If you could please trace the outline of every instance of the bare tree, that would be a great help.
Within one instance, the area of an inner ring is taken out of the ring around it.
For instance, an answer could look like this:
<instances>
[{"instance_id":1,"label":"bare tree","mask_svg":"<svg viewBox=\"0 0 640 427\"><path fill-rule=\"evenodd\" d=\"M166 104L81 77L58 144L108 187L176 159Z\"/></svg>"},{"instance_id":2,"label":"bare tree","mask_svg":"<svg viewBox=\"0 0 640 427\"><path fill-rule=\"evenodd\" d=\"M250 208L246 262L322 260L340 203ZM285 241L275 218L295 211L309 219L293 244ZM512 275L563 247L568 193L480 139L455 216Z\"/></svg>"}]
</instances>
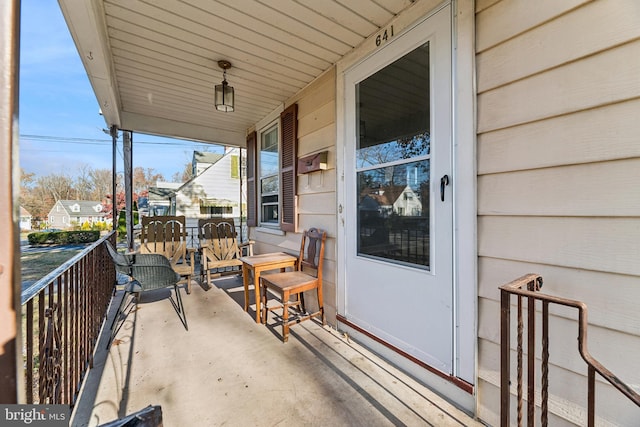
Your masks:
<instances>
[{"instance_id":1,"label":"bare tree","mask_svg":"<svg viewBox=\"0 0 640 427\"><path fill-rule=\"evenodd\" d=\"M37 179L37 186L49 192L55 203L57 200L71 200L77 198L77 192L74 187L74 181L70 176L63 173L58 174L51 174Z\"/></svg>"},{"instance_id":2,"label":"bare tree","mask_svg":"<svg viewBox=\"0 0 640 427\"><path fill-rule=\"evenodd\" d=\"M76 195L79 200L92 200L92 196L94 187L91 178L92 168L87 164L83 164L78 167L78 173L76 177L75 184Z\"/></svg>"},{"instance_id":3,"label":"bare tree","mask_svg":"<svg viewBox=\"0 0 640 427\"><path fill-rule=\"evenodd\" d=\"M93 200L103 200L112 193L112 171L109 169L95 169L90 172L90 177L92 184L93 192L91 198ZM118 187L122 187L122 175L118 174L116 178L116 192L118 192Z\"/></svg>"},{"instance_id":4,"label":"bare tree","mask_svg":"<svg viewBox=\"0 0 640 427\"><path fill-rule=\"evenodd\" d=\"M24 188L28 188L32 186L35 182L35 173L28 173L23 169L21 167L20 171L21 175L20 177L21 181L21 189Z\"/></svg>"},{"instance_id":5,"label":"bare tree","mask_svg":"<svg viewBox=\"0 0 640 427\"><path fill-rule=\"evenodd\" d=\"M52 200L49 195L38 195L35 174L33 173L28 173L21 169L21 179L19 199L20 205L29 211L36 220L41 220L46 217L52 205Z\"/></svg>"},{"instance_id":6,"label":"bare tree","mask_svg":"<svg viewBox=\"0 0 640 427\"><path fill-rule=\"evenodd\" d=\"M133 189L134 193L138 194L146 190L150 187L155 186L157 181L165 181L163 174L156 172L154 168L135 167L133 173Z\"/></svg>"},{"instance_id":7,"label":"bare tree","mask_svg":"<svg viewBox=\"0 0 640 427\"><path fill-rule=\"evenodd\" d=\"M183 183L189 181L192 177L193 179L193 167L192 162L187 162L184 167L183 171L181 172L175 172L172 177L172 181L175 182L181 182Z\"/></svg>"}]
</instances>

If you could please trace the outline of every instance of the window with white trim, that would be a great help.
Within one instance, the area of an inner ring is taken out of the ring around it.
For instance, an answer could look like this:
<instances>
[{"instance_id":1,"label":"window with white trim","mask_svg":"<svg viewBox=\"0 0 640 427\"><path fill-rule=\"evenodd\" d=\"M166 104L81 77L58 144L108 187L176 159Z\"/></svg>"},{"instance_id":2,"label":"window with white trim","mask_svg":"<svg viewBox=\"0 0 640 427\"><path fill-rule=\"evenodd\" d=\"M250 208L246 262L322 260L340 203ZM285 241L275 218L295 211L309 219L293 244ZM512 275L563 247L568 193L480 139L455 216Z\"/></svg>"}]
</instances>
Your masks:
<instances>
[{"instance_id":1,"label":"window with white trim","mask_svg":"<svg viewBox=\"0 0 640 427\"><path fill-rule=\"evenodd\" d=\"M280 113L280 119L263 128L259 133L254 131L247 135L247 152L246 169L247 191L247 225L251 227L260 225L277 228L283 231L296 231L297 223L297 184L296 173L297 151L297 104L292 104Z\"/></svg>"},{"instance_id":2,"label":"window with white trim","mask_svg":"<svg viewBox=\"0 0 640 427\"><path fill-rule=\"evenodd\" d=\"M259 197L260 224L277 226L279 223L279 200L280 194L279 171L279 132L278 124L274 123L265 130L260 133L260 141L258 157Z\"/></svg>"}]
</instances>

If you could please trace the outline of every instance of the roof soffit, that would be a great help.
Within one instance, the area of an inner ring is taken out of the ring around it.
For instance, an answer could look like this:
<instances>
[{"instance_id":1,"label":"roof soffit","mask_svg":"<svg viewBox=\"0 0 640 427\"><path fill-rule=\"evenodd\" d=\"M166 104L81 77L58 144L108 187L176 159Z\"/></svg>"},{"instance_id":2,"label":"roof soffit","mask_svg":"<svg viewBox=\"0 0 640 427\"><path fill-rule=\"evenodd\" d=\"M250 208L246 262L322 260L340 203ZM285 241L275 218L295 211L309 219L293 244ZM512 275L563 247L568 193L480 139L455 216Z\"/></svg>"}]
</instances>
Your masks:
<instances>
[{"instance_id":1,"label":"roof soffit","mask_svg":"<svg viewBox=\"0 0 640 427\"><path fill-rule=\"evenodd\" d=\"M433 0L336 0L329 3L312 0L271 0L267 2L256 0L185 0L179 3L172 0L141 1L117 0L58 0L108 125L131 131L243 147L247 130L279 108L350 52L367 41L402 12L418 3L432 3ZM227 80L236 91L236 107L233 113L217 112L213 105L213 87L222 81L222 72L217 65L219 59L229 60L234 66L227 72Z\"/></svg>"},{"instance_id":2,"label":"roof soffit","mask_svg":"<svg viewBox=\"0 0 640 427\"><path fill-rule=\"evenodd\" d=\"M114 77L115 75L106 27L104 11L102 7L102 2L79 0L59 0L61 9L97 99L101 113L108 125L120 126L121 121L120 114L119 95Z\"/></svg>"}]
</instances>

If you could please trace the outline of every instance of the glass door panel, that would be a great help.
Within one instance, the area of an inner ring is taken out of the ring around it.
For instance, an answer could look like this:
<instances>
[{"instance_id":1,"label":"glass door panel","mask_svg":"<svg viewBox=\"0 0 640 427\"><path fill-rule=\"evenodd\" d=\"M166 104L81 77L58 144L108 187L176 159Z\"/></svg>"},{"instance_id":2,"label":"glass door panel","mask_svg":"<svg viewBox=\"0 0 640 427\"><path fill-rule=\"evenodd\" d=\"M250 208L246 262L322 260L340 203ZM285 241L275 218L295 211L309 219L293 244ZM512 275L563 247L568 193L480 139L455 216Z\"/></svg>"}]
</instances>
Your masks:
<instances>
[{"instance_id":1,"label":"glass door panel","mask_svg":"<svg viewBox=\"0 0 640 427\"><path fill-rule=\"evenodd\" d=\"M356 170L358 190L357 255L383 259L428 270L430 266L429 206L430 164L430 78L429 41L356 84L356 116L358 121L356 151Z\"/></svg>"}]
</instances>

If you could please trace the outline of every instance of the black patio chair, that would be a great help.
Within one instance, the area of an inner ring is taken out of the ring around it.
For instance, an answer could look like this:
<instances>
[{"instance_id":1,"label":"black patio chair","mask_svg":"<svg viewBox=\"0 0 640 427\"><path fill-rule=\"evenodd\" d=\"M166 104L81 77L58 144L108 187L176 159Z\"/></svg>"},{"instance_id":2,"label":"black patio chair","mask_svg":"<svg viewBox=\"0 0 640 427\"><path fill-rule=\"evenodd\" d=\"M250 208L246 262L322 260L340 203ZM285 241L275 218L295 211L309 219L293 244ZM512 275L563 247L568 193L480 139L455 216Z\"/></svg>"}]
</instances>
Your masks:
<instances>
[{"instance_id":1,"label":"black patio chair","mask_svg":"<svg viewBox=\"0 0 640 427\"><path fill-rule=\"evenodd\" d=\"M162 413L162 409L160 405L149 405L149 406L124 417L98 426L99 427L163 427Z\"/></svg>"},{"instance_id":2,"label":"black patio chair","mask_svg":"<svg viewBox=\"0 0 640 427\"><path fill-rule=\"evenodd\" d=\"M124 287L124 294L111 324L111 334L107 348L110 346L111 342L119 328L113 328L121 318L125 320L128 306L139 302L140 294L144 292L173 286L176 294L176 302L170 297L171 302L186 330L188 330L187 320L178 285L181 277L172 267L171 262L165 256L158 254L124 254L117 252L110 242L105 241L107 248L114 262L117 271L129 277L128 281ZM134 294L133 300L126 304L128 296Z\"/></svg>"}]
</instances>

